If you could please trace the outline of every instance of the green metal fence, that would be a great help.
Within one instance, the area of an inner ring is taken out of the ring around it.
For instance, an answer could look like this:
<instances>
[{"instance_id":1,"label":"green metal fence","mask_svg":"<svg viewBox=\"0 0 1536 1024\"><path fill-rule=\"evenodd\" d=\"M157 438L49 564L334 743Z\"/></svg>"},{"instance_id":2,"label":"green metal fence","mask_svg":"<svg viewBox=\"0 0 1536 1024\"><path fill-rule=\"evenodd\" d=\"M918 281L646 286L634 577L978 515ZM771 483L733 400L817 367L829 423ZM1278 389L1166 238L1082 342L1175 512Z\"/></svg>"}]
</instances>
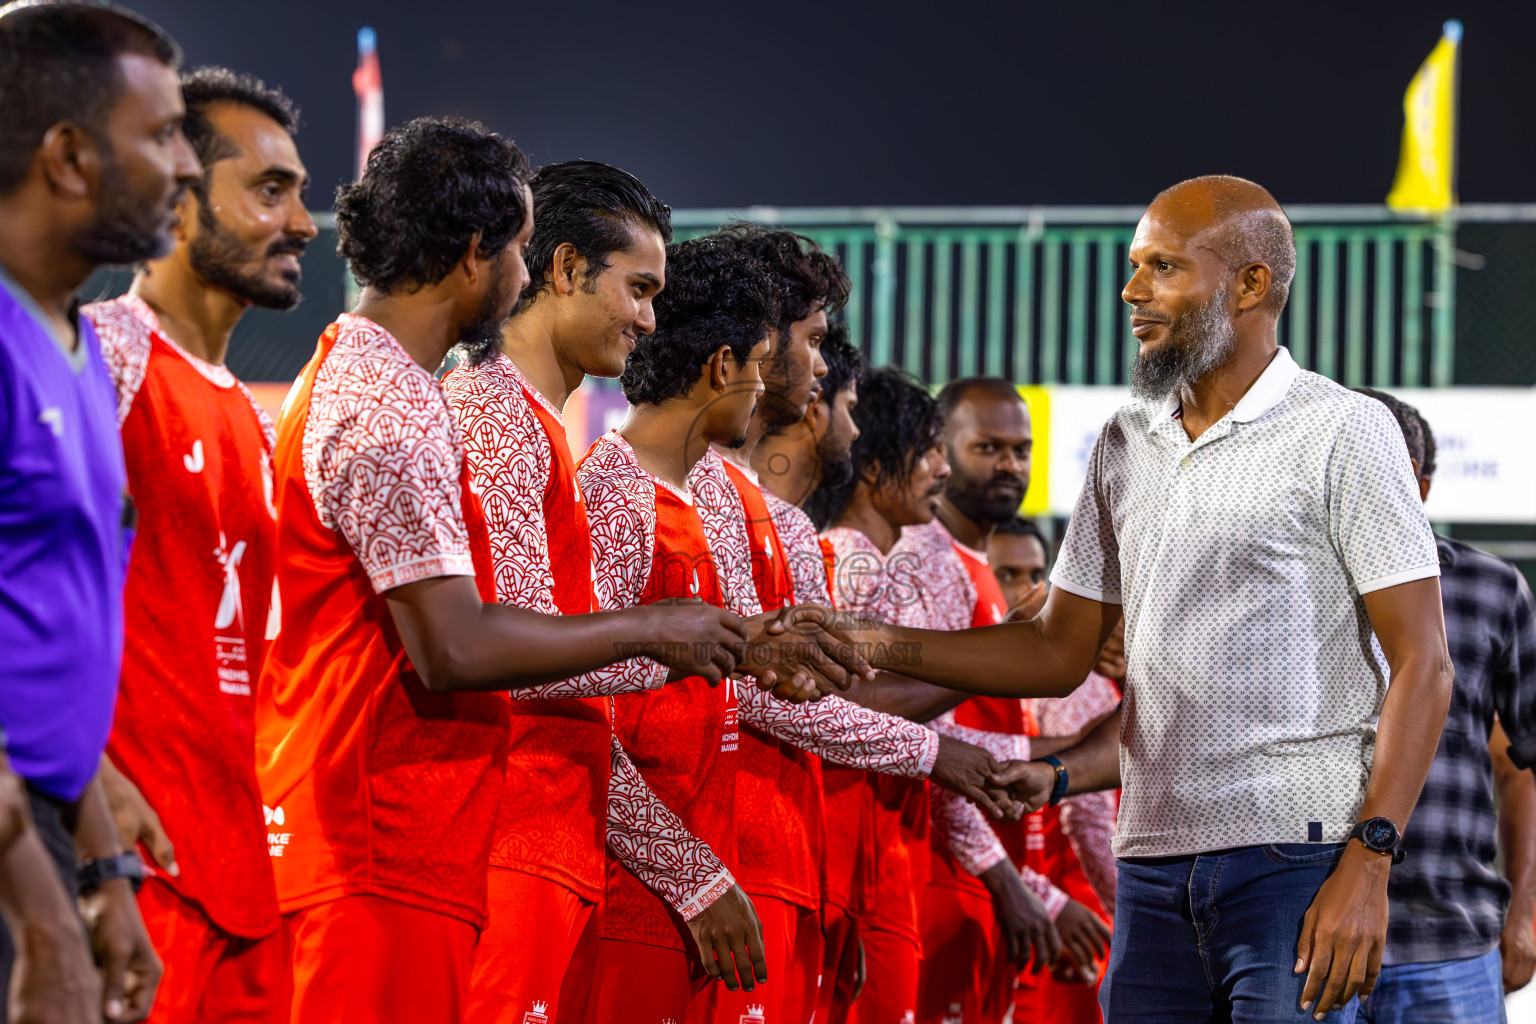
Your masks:
<instances>
[{"instance_id":1,"label":"green metal fence","mask_svg":"<svg viewBox=\"0 0 1536 1024\"><path fill-rule=\"evenodd\" d=\"M1025 383L1122 384L1136 349L1120 293L1128 274L1127 249L1140 208L1063 208L790 210L758 207L740 211L678 211L675 221L680 238L706 233L732 217L795 228L839 255L854 282L853 297L842 316L854 338L877 365L895 362L930 382L983 372ZM1452 383L1454 364L1455 231L1453 222L1404 219L1377 207L1292 208L1298 246L1298 270L1280 334L1300 363L1352 386L1443 386Z\"/></svg>"}]
</instances>

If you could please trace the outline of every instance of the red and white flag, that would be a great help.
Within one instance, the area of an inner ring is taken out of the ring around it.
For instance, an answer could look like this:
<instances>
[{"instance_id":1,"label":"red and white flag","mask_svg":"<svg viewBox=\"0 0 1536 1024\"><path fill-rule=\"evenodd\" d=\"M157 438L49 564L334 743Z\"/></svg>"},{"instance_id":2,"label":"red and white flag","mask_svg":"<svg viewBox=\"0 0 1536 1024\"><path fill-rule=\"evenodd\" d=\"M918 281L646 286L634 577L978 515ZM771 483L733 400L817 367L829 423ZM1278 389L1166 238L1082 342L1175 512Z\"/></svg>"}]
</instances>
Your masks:
<instances>
[{"instance_id":1,"label":"red and white flag","mask_svg":"<svg viewBox=\"0 0 1536 1024\"><path fill-rule=\"evenodd\" d=\"M384 132L384 104L381 71L376 49L376 35L371 27L362 27L358 33L358 65L353 75L352 80L358 106L358 124L357 177L361 178L370 152L381 139Z\"/></svg>"}]
</instances>

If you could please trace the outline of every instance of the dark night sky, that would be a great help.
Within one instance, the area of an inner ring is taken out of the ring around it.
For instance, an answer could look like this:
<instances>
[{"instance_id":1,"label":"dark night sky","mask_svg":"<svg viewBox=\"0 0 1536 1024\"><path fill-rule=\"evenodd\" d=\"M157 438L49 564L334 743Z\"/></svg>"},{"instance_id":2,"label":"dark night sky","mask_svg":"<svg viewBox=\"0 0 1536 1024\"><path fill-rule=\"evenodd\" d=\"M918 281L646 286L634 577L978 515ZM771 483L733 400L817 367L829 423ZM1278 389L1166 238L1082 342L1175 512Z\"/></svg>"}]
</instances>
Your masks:
<instances>
[{"instance_id":1,"label":"dark night sky","mask_svg":"<svg viewBox=\"0 0 1536 1024\"><path fill-rule=\"evenodd\" d=\"M173 32L193 63L223 63L281 84L305 109L300 146L316 181L313 206L327 207L332 186L352 173L355 115L350 83L357 27L371 23L378 31L389 123L424 114L469 115L515 137L536 163L579 157L607 160L635 172L672 206L1143 203L1162 186L1197 173L1224 171L1256 178L1285 202L1381 202L1396 166L1403 90L1450 15L1464 20L1460 191L1463 202L1536 200L1535 92L1536 2L1475 2L1189 4L1031 3L627 2L516 3L475 0L126 0Z\"/></svg>"}]
</instances>

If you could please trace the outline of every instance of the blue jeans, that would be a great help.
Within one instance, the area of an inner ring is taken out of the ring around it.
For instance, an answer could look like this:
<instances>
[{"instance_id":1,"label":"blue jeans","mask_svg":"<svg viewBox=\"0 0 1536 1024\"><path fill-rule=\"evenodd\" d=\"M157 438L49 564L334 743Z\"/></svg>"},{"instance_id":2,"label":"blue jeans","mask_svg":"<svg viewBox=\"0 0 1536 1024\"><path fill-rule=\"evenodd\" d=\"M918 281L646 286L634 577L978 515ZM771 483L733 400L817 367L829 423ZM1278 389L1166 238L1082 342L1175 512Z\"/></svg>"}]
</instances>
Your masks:
<instances>
[{"instance_id":1,"label":"blue jeans","mask_svg":"<svg viewBox=\"0 0 1536 1024\"><path fill-rule=\"evenodd\" d=\"M1115 919L1108 968L1099 993L1106 1024L1182 1024L1312 1022L1311 1016L1299 1007L1305 976L1293 973L1303 915L1342 854L1344 844L1295 844L1245 847L1199 855L1119 860ZM1324 1019L1331 1024L1351 1024L1359 1004L1355 1001Z\"/></svg>"},{"instance_id":2,"label":"blue jeans","mask_svg":"<svg viewBox=\"0 0 1536 1024\"><path fill-rule=\"evenodd\" d=\"M1465 959L1384 967L1372 996L1361 1002L1359 1020L1371 1024L1425 1024L1454 1021L1458 1024L1504 1024L1505 1019L1501 956L1497 948L1484 955Z\"/></svg>"}]
</instances>

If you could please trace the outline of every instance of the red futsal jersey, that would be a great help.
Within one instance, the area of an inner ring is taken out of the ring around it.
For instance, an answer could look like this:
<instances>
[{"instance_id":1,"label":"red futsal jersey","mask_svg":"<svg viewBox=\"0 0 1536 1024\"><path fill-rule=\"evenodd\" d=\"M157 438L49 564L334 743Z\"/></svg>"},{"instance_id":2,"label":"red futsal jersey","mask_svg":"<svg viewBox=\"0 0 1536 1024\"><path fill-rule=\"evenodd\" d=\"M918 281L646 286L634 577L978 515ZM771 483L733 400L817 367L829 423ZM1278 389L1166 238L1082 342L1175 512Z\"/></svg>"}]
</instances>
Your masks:
<instances>
[{"instance_id":1,"label":"red futsal jersey","mask_svg":"<svg viewBox=\"0 0 1536 1024\"><path fill-rule=\"evenodd\" d=\"M465 439L467 462L486 518L496 570L497 595L500 601L548 614L583 614L595 610L591 541L586 512L560 415L503 354L479 366L459 366L442 383ZM610 699L604 696L549 696L561 683L515 693L505 789L490 863L556 881L593 903L601 898L606 867L605 841L612 734Z\"/></svg>"},{"instance_id":2,"label":"red futsal jersey","mask_svg":"<svg viewBox=\"0 0 1536 1024\"><path fill-rule=\"evenodd\" d=\"M823 809L821 795L821 765L818 756L749 726L743 729L737 778L738 872L743 889L749 894L774 897L814 911L820 907ZM753 582L762 610L771 611L796 603L788 551L775 525L765 494L752 474L724 459L720 460L741 504L751 547Z\"/></svg>"},{"instance_id":3,"label":"red futsal jersey","mask_svg":"<svg viewBox=\"0 0 1536 1024\"><path fill-rule=\"evenodd\" d=\"M253 939L274 933L279 919L254 764L253 685L261 669L272 589L275 531L271 501L273 428L251 395L225 367L204 363L168 340L149 306L132 294L87 307L116 387L129 486L140 515L125 591L125 642L121 683L108 752L115 765L142 790L176 846L180 877L157 876L176 896L195 904L221 931Z\"/></svg>"},{"instance_id":4,"label":"red futsal jersey","mask_svg":"<svg viewBox=\"0 0 1536 1024\"><path fill-rule=\"evenodd\" d=\"M282 616L257 692L257 764L264 800L273 809L269 836L280 905L285 914L355 894L379 896L484 926L487 864L501 799L510 701L505 692L438 693L427 690L407 660L383 595L402 584L442 576L475 576L483 600L495 600L488 537L464 464L461 439L440 386L382 327L361 316L345 313L325 333L286 406L277 444L277 596Z\"/></svg>"},{"instance_id":5,"label":"red futsal jersey","mask_svg":"<svg viewBox=\"0 0 1536 1024\"><path fill-rule=\"evenodd\" d=\"M576 470L589 512L599 607L613 610L673 598L696 598L723 607L722 588L692 493L674 487L645 472L622 435L613 431L596 440ZM729 872L736 860L734 807L738 736L735 688L728 682L713 686L696 677L669 684L658 692L621 695L614 700L614 732L648 786L692 834L712 849L726 869L699 877L681 915L711 903L735 883ZM692 948L683 919L620 863L608 865L601 937L684 950Z\"/></svg>"},{"instance_id":6,"label":"red futsal jersey","mask_svg":"<svg viewBox=\"0 0 1536 1024\"><path fill-rule=\"evenodd\" d=\"M864 880L869 926L896 934L921 949L917 900L927 876L928 790L927 782L871 775L873 863ZM893 548L886 557L859 530L835 526L825 533L835 555L833 594L839 608L854 615L900 625L931 628L921 601L921 563L912 553Z\"/></svg>"}]
</instances>

